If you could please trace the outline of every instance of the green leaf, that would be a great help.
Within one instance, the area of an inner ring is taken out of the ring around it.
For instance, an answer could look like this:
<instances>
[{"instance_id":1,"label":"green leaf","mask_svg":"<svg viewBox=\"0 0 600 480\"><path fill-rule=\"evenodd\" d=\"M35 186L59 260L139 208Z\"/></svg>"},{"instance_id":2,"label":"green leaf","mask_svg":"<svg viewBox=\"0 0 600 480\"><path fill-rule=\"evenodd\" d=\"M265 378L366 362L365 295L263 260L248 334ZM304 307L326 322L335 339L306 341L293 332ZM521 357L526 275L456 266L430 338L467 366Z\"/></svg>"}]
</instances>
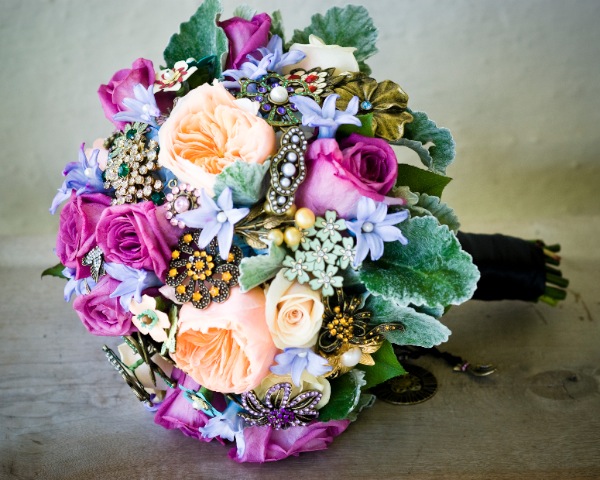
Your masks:
<instances>
[{"instance_id":1,"label":"green leaf","mask_svg":"<svg viewBox=\"0 0 600 480\"><path fill-rule=\"evenodd\" d=\"M330 381L331 387L331 396L329 401L323 408L319 410L319 421L339 420L345 418L356 408L359 403L361 395L361 388L365 385L364 372L359 370L354 369L349 372Z\"/></svg>"},{"instance_id":2,"label":"green leaf","mask_svg":"<svg viewBox=\"0 0 600 480\"><path fill-rule=\"evenodd\" d=\"M362 6L349 5L345 7L334 7L328 10L325 15L316 14L311 17L311 25L303 30L295 30L290 43L308 44L309 35L313 34L320 38L328 45L336 45L356 48L354 55L359 64L360 70L366 74L370 74L370 69L365 63L366 59L377 53L376 43L378 36L377 30L367 10Z\"/></svg>"},{"instance_id":3,"label":"green leaf","mask_svg":"<svg viewBox=\"0 0 600 480\"><path fill-rule=\"evenodd\" d=\"M196 66L197 70L188 78L187 83L190 90L196 88L202 84L211 82L217 76L216 72L218 68L218 63L216 55L209 55L189 64L191 66Z\"/></svg>"},{"instance_id":4,"label":"green leaf","mask_svg":"<svg viewBox=\"0 0 600 480\"><path fill-rule=\"evenodd\" d=\"M412 218L402 223L399 227L408 241L408 245L403 245L398 242L390 242L385 244L384 254L377 262L365 261L359 275L368 290L375 295L393 301L400 306L407 306L411 304L433 307L443 307L449 305L457 305L471 298L479 278L479 273L469 254L463 251L455 235L444 225L439 225L435 218L429 216Z\"/></svg>"},{"instance_id":5,"label":"green leaf","mask_svg":"<svg viewBox=\"0 0 600 480\"><path fill-rule=\"evenodd\" d=\"M276 9L271 15L272 21L270 31L271 35L278 35L282 39L282 43L285 44L285 35L282 16L280 11Z\"/></svg>"},{"instance_id":6,"label":"green leaf","mask_svg":"<svg viewBox=\"0 0 600 480\"><path fill-rule=\"evenodd\" d=\"M242 18L246 20L250 20L256 15L257 11L257 10L252 7L248 5L241 5L237 7L236 7L234 11L232 16L234 17L238 17Z\"/></svg>"},{"instance_id":7,"label":"green leaf","mask_svg":"<svg viewBox=\"0 0 600 480\"><path fill-rule=\"evenodd\" d=\"M246 292L276 276L278 272L283 266L282 264L287 252L285 248L280 247L272 243L269 249L268 255L258 255L251 257L247 257L243 258L240 264L240 275L239 282L242 292Z\"/></svg>"},{"instance_id":8,"label":"green leaf","mask_svg":"<svg viewBox=\"0 0 600 480\"><path fill-rule=\"evenodd\" d=\"M184 60L192 57L197 59L214 54L217 58L215 76L221 76L221 58L228 53L228 41L223 30L216 23L222 8L219 0L205 0L188 22L181 24L179 33L173 35L163 54L168 67L172 68L177 61Z\"/></svg>"},{"instance_id":9,"label":"green leaf","mask_svg":"<svg viewBox=\"0 0 600 480\"><path fill-rule=\"evenodd\" d=\"M268 177L265 176L269 170L270 162L268 161L261 164L243 162L237 159L235 162L225 167L221 173L217 175L214 190L217 197L228 186L232 191L234 204L244 206L250 206L257 203L264 197L267 187Z\"/></svg>"},{"instance_id":10,"label":"green leaf","mask_svg":"<svg viewBox=\"0 0 600 480\"><path fill-rule=\"evenodd\" d=\"M369 366L359 364L357 367L365 372L365 376L366 384L363 388L368 389L397 376L407 373L400 364L394 352L393 347L390 342L384 341L383 346L371 355L375 361L375 365Z\"/></svg>"},{"instance_id":11,"label":"green leaf","mask_svg":"<svg viewBox=\"0 0 600 480\"><path fill-rule=\"evenodd\" d=\"M443 191L445 187L452 179L452 178L434 173L408 164L398 164L398 178L396 183L397 187L408 186L412 192L424 193L441 197Z\"/></svg>"},{"instance_id":12,"label":"green leaf","mask_svg":"<svg viewBox=\"0 0 600 480\"><path fill-rule=\"evenodd\" d=\"M399 306L391 301L387 301L382 298L371 295L367 300L365 305L365 309L370 310L373 315L371 322L374 325L385 323L401 322L404 326L404 330L395 330L387 332L384 335L388 341L395 344L402 345L413 345L428 348L435 346L447 341L450 334L450 330L435 318L425 314L417 312L412 307Z\"/></svg>"},{"instance_id":13,"label":"green leaf","mask_svg":"<svg viewBox=\"0 0 600 480\"><path fill-rule=\"evenodd\" d=\"M455 233L459 230L460 226L458 218L453 209L441 201L439 197L425 194L420 194L418 204L409 207L412 216L424 216L429 215L434 216L438 220L440 224L446 225Z\"/></svg>"},{"instance_id":14,"label":"green leaf","mask_svg":"<svg viewBox=\"0 0 600 480\"><path fill-rule=\"evenodd\" d=\"M41 277L48 276L52 276L60 278L67 279L67 277L62 273L65 267L60 263L58 263L58 264L52 267L46 269L42 272Z\"/></svg>"},{"instance_id":15,"label":"green leaf","mask_svg":"<svg viewBox=\"0 0 600 480\"><path fill-rule=\"evenodd\" d=\"M376 396L372 394L368 393L361 393L358 403L354 409L350 413L346 418L352 422L358 420L358 414L364 409L372 407L376 400Z\"/></svg>"},{"instance_id":16,"label":"green leaf","mask_svg":"<svg viewBox=\"0 0 600 480\"><path fill-rule=\"evenodd\" d=\"M430 143L434 144L428 148L431 161L425 157L420 155L422 161L433 172L445 175L447 167L453 162L455 155L455 143L448 129L439 127L431 120L427 116L424 112L415 112L408 110L413 116L413 121L405 125L404 139L418 141L425 146Z\"/></svg>"},{"instance_id":17,"label":"green leaf","mask_svg":"<svg viewBox=\"0 0 600 480\"><path fill-rule=\"evenodd\" d=\"M348 136L353 133L357 133L364 136L369 137L374 137L373 120L373 115L374 114L370 113L365 115L357 115L357 119L361 120L362 125L359 127L355 125L349 124L343 124L338 128L337 133L343 136Z\"/></svg>"}]
</instances>

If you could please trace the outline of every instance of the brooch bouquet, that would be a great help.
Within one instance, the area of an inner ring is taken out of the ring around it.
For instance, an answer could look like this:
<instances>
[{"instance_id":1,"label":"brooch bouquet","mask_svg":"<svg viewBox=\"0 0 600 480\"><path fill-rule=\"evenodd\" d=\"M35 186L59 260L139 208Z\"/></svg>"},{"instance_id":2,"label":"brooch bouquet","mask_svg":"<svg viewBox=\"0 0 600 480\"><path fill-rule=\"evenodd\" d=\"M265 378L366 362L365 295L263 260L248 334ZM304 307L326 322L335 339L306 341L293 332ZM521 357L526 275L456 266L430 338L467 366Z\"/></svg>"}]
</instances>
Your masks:
<instances>
[{"instance_id":1,"label":"brooch bouquet","mask_svg":"<svg viewBox=\"0 0 600 480\"><path fill-rule=\"evenodd\" d=\"M116 129L89 149L81 145L78 161L66 164L64 180L51 206L52 214L62 205L56 251L60 264L45 272L67 278L64 294L90 334L124 337L117 354L105 346L108 359L154 415L155 422L202 441L234 442L229 455L237 461L265 462L326 448L374 398L372 387L405 373L392 346L432 347L446 341L450 332L439 320L446 309L472 298L480 273L457 239L458 222L455 212L439 198L450 180L445 171L454 158L454 143L448 130L437 126L426 114L409 108L407 94L394 81L374 79L365 61L376 52L377 31L364 7L333 8L285 41L279 12L258 14L247 7L238 8L231 19L221 20L219 0L207 0L171 40L164 53L165 68L140 57L98 89L103 110ZM414 150L424 165L420 168L398 162L393 146Z\"/></svg>"}]
</instances>

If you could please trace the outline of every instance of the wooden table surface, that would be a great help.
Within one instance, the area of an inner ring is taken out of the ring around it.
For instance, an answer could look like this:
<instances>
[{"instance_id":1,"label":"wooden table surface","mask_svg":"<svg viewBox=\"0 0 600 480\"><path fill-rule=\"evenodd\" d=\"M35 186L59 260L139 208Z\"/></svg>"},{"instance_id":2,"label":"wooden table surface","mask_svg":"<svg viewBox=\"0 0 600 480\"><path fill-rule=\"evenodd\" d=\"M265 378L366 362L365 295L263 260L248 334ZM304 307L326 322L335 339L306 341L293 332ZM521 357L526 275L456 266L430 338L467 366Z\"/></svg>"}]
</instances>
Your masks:
<instances>
[{"instance_id":1,"label":"wooden table surface","mask_svg":"<svg viewBox=\"0 0 600 480\"><path fill-rule=\"evenodd\" d=\"M400 407L379 401L326 450L264 465L238 465L227 458L228 449L217 444L204 444L153 424L152 418L110 366L100 348L118 343L89 335L62 296L62 280L46 278L40 281L40 271L51 263L52 238L0 238L0 431L0 478L30 479L281 478L380 478L531 479L600 478L600 289L599 285L600 255L597 243L600 222L596 220L591 230L589 222L571 223L568 229L558 222L546 227L523 225L521 235L546 234L546 239L563 243L563 271L572 279L569 298L559 307L510 301L490 303L472 301L451 311L444 320L454 333L443 349L475 362L497 363L498 373L482 379L454 372L438 359L424 357L414 362L433 371L439 382L438 394L423 404Z\"/></svg>"}]
</instances>

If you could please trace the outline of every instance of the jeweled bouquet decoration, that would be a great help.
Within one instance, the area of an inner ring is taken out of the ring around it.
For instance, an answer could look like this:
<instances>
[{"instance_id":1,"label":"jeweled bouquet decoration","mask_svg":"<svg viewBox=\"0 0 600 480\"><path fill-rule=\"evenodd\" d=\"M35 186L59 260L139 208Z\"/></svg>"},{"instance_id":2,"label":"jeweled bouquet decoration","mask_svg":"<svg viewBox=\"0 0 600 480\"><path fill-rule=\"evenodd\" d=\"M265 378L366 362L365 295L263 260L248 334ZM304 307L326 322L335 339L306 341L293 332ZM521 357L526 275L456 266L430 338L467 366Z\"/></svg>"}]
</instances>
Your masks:
<instances>
[{"instance_id":1,"label":"jeweled bouquet decoration","mask_svg":"<svg viewBox=\"0 0 600 480\"><path fill-rule=\"evenodd\" d=\"M372 388L404 373L392 346L432 347L446 341L450 332L439 320L446 309L470 299L480 274L455 237L459 225L454 211L439 198L450 180L445 171L454 158L454 143L448 130L438 127L426 114L409 108L407 94L394 81L375 79L365 61L376 52L377 31L364 7L332 8L286 41L279 12L258 14L248 7L237 8L233 17L222 21L219 0L207 0L170 41L164 53L165 68L140 57L98 89L103 111L116 128L109 136L79 150L79 160L66 164L63 183L51 205L52 214L62 205L56 251L60 264L45 272L67 278L64 293L90 334L124 337L117 353L105 345L107 358L154 415L155 422L202 441L234 442L229 455L237 461L265 462L327 447L375 398ZM399 163L393 147L413 150L424 164L422 168Z\"/></svg>"}]
</instances>

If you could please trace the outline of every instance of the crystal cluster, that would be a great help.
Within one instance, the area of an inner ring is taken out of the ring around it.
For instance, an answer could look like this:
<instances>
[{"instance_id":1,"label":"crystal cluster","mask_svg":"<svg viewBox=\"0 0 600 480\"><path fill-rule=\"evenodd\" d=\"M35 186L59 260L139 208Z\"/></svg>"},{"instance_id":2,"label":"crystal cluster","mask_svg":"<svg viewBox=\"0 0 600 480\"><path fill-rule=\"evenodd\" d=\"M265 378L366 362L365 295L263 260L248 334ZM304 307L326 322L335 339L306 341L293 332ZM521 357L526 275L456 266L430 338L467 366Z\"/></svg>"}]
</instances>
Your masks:
<instances>
[{"instance_id":1,"label":"crystal cluster","mask_svg":"<svg viewBox=\"0 0 600 480\"><path fill-rule=\"evenodd\" d=\"M136 203L143 200L151 200L158 205L164 201L163 182L156 176L156 172L159 168L156 161L159 149L157 141L146 138L146 133L149 125L137 122L126 126L121 134L116 136L111 147L105 173L105 181L104 188L115 190L115 197L112 201L113 206L128 203Z\"/></svg>"}]
</instances>

